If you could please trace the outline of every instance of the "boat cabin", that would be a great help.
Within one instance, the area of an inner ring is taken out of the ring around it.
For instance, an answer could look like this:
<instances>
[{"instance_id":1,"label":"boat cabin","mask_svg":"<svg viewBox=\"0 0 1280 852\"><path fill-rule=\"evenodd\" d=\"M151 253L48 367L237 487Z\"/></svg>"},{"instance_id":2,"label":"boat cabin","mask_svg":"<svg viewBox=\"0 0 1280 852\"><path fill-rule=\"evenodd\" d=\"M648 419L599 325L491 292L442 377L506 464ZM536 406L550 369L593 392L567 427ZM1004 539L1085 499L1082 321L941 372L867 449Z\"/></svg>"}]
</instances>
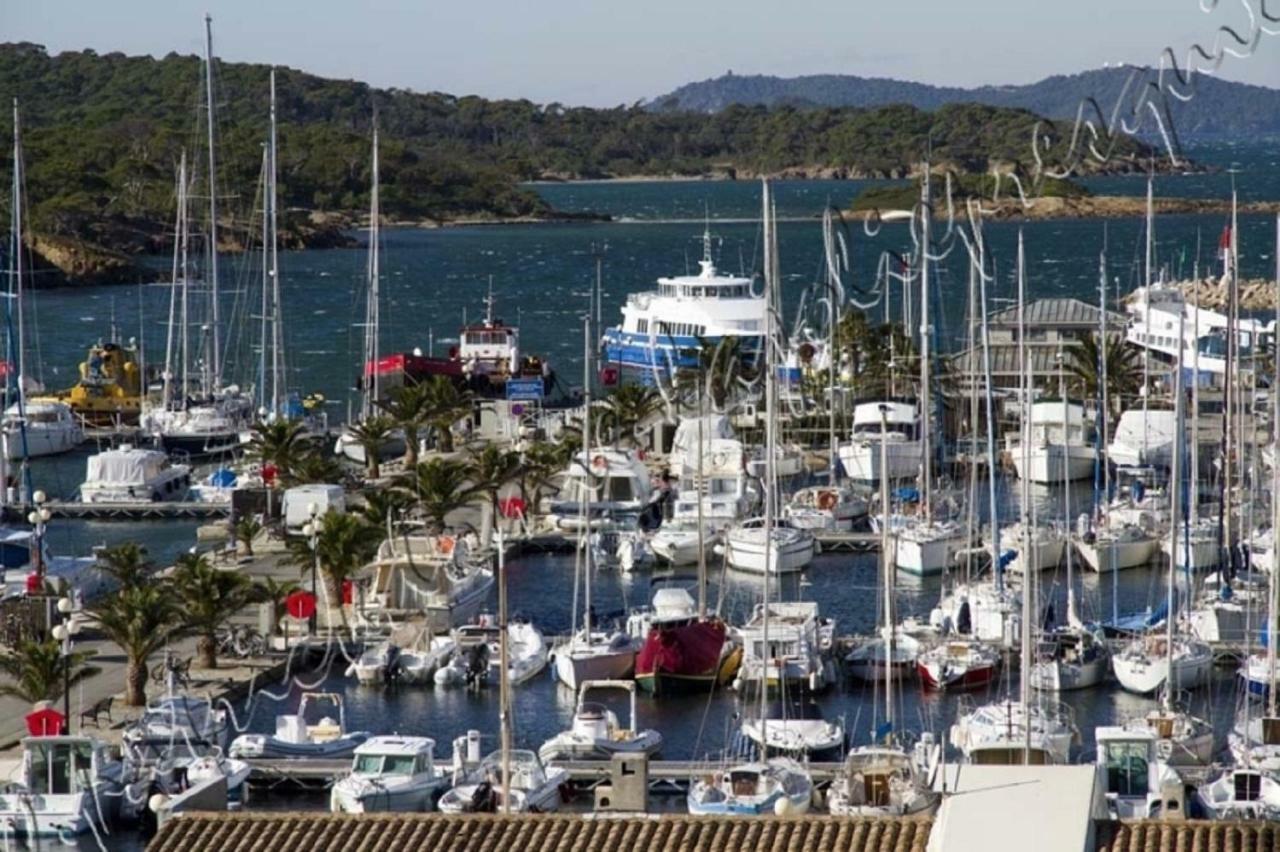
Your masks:
<instances>
[{"instance_id":1,"label":"boat cabin","mask_svg":"<svg viewBox=\"0 0 1280 852\"><path fill-rule=\"evenodd\" d=\"M45 736L23 738L23 785L26 791L37 796L74 796L91 792L108 763L104 744L90 737L72 736Z\"/></svg>"},{"instance_id":2,"label":"boat cabin","mask_svg":"<svg viewBox=\"0 0 1280 852\"><path fill-rule=\"evenodd\" d=\"M435 775L434 752L435 742L431 738L382 736L372 738L357 748L353 756L352 773L357 776L376 777L392 775L413 776L424 774Z\"/></svg>"}]
</instances>

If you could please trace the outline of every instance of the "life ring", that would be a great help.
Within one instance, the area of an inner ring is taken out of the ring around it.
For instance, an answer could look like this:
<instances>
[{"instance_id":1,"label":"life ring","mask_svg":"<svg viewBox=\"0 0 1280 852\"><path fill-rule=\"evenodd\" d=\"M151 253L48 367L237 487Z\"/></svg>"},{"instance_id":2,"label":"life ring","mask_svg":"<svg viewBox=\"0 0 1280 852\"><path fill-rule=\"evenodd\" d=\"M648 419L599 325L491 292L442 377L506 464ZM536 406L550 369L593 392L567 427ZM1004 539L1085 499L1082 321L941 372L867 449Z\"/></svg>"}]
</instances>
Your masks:
<instances>
[{"instance_id":1,"label":"life ring","mask_svg":"<svg viewBox=\"0 0 1280 852\"><path fill-rule=\"evenodd\" d=\"M607 472L608 468L608 461L606 457L602 455L597 455L591 459L591 466L593 471L602 472Z\"/></svg>"},{"instance_id":2,"label":"life ring","mask_svg":"<svg viewBox=\"0 0 1280 852\"><path fill-rule=\"evenodd\" d=\"M455 544L455 539L451 536L442 535L437 538L437 548L440 553L447 556L453 552Z\"/></svg>"},{"instance_id":3,"label":"life ring","mask_svg":"<svg viewBox=\"0 0 1280 852\"><path fill-rule=\"evenodd\" d=\"M829 510L834 509L838 501L836 494L831 491L821 491L819 495L817 503L819 508L823 510Z\"/></svg>"},{"instance_id":4,"label":"life ring","mask_svg":"<svg viewBox=\"0 0 1280 852\"><path fill-rule=\"evenodd\" d=\"M723 469L728 461L728 457L726 453L722 452L712 454L712 459L711 459L713 467L717 469Z\"/></svg>"}]
</instances>

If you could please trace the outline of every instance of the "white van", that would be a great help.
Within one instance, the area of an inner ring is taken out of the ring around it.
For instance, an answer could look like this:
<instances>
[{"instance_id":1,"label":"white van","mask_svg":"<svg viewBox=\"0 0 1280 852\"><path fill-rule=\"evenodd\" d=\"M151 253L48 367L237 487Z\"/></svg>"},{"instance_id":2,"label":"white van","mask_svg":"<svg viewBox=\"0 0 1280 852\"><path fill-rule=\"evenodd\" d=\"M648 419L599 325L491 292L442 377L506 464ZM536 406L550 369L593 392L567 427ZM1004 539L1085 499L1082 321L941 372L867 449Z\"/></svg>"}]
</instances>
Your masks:
<instances>
[{"instance_id":1,"label":"white van","mask_svg":"<svg viewBox=\"0 0 1280 852\"><path fill-rule=\"evenodd\" d=\"M341 485L325 484L308 484L287 489L283 495L282 510L286 535L302 535L302 529L311 519L310 507L314 504L317 510L316 517L322 517L331 510L342 513L346 511L345 493Z\"/></svg>"}]
</instances>

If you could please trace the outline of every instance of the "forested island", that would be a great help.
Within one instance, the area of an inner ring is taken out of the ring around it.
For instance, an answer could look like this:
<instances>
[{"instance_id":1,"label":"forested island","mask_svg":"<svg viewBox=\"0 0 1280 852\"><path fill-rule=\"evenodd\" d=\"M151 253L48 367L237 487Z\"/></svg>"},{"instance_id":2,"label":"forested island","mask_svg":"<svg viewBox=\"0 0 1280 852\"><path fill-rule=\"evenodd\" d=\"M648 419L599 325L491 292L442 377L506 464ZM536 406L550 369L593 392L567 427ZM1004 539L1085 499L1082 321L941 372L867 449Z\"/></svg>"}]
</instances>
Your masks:
<instances>
[{"instance_id":1,"label":"forested island","mask_svg":"<svg viewBox=\"0 0 1280 852\"><path fill-rule=\"evenodd\" d=\"M1040 159L1050 165L1070 160L1081 174L1146 170L1153 152L1133 139L1118 137L1097 144L1107 158L1076 157L1069 142L1070 125L1047 122L1025 110L956 103L929 112L910 106L808 109L735 105L716 113L656 112L638 105L601 109L385 89L278 68L279 190L287 246L343 245L343 229L359 222L368 206L371 125L375 113L381 132L381 210L390 221L416 224L547 219L559 216L523 181L675 176L741 178L761 175L901 178L914 173L927 155L934 164L966 174L1011 170L1032 182L1032 138L1038 134ZM0 93L20 99L31 241L39 259L62 273L40 279L76 282L139 280L133 256L166 251L172 240L175 174L180 152L186 148L196 169L203 155L202 64L196 56L137 57L81 51L51 55L39 44L0 44ZM224 249L251 247L258 231L251 225L268 119L268 65L215 62L220 195L225 195ZM0 167L0 181L11 181L8 158ZM13 131L6 116L3 135Z\"/></svg>"}]
</instances>

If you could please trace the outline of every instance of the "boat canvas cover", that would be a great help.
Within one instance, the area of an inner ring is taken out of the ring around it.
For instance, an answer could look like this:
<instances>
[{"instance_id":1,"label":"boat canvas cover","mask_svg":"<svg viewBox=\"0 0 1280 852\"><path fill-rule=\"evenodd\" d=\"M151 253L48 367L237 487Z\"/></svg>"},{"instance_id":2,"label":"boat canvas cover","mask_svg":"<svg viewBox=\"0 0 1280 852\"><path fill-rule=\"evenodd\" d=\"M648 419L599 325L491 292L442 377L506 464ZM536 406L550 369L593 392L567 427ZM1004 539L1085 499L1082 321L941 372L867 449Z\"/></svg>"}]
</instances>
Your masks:
<instances>
[{"instance_id":1,"label":"boat canvas cover","mask_svg":"<svg viewBox=\"0 0 1280 852\"><path fill-rule=\"evenodd\" d=\"M666 674L689 676L704 676L712 674L717 670L725 640L725 628L723 623L718 621L705 621L669 628L656 626L651 629L636 659L636 675Z\"/></svg>"},{"instance_id":2,"label":"boat canvas cover","mask_svg":"<svg viewBox=\"0 0 1280 852\"><path fill-rule=\"evenodd\" d=\"M705 444L715 440L733 439L735 437L728 417L719 413L700 418L685 418L681 420L673 440L673 451L677 449L689 454L696 450L699 433L699 421L702 420L702 437Z\"/></svg>"},{"instance_id":3,"label":"boat canvas cover","mask_svg":"<svg viewBox=\"0 0 1280 852\"><path fill-rule=\"evenodd\" d=\"M158 476L162 469L165 457L163 453L144 450L129 450L104 452L88 458L87 479L91 482L99 482L142 485Z\"/></svg>"}]
</instances>

